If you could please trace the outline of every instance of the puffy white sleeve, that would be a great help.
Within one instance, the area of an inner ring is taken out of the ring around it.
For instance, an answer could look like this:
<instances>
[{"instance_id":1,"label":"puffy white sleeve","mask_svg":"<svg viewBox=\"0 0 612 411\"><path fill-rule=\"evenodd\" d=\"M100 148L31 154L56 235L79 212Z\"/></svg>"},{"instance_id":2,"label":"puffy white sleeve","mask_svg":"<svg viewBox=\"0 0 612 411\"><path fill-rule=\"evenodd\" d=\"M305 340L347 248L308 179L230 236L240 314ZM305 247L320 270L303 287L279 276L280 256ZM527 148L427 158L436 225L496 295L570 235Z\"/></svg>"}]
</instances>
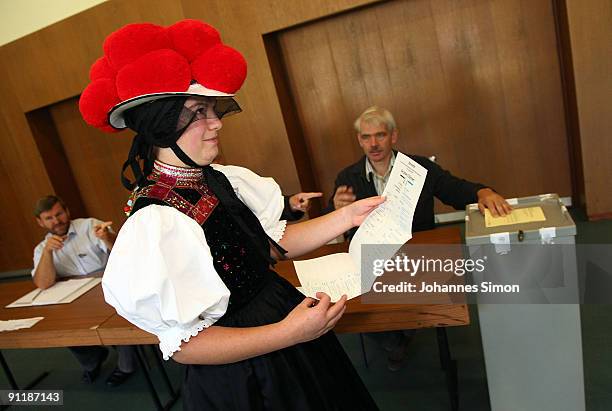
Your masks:
<instances>
[{"instance_id":1,"label":"puffy white sleeve","mask_svg":"<svg viewBox=\"0 0 612 411\"><path fill-rule=\"evenodd\" d=\"M106 302L115 308L119 314L138 327L157 336L165 360L180 350L181 341L187 342L200 331L214 324L226 311L229 300L230 292L215 271L211 254L202 229L196 222L172 207L156 205L151 205L139 210L126 221L119 233L111 252L103 277L102 284Z\"/></svg>"},{"instance_id":2,"label":"puffy white sleeve","mask_svg":"<svg viewBox=\"0 0 612 411\"><path fill-rule=\"evenodd\" d=\"M241 201L250 208L253 213L257 216L264 230L274 241L278 242L283 236L286 226L286 220L280 220L281 215L284 207L284 199L279 186L273 178L260 176L246 168L235 166L225 166L212 164L214 169L223 173L229 180L235 192Z\"/></svg>"}]
</instances>

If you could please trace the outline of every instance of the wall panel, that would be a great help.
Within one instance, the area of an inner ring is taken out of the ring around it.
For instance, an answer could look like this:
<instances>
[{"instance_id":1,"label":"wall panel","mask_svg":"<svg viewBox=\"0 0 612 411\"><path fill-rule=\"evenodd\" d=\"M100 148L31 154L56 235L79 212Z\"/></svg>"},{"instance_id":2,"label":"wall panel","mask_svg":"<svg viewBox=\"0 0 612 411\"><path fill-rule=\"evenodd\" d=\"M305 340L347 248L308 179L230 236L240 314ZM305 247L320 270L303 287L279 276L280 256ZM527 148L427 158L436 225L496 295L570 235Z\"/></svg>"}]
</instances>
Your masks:
<instances>
[{"instance_id":1,"label":"wall panel","mask_svg":"<svg viewBox=\"0 0 612 411\"><path fill-rule=\"evenodd\" d=\"M102 55L102 43L108 34L128 23L146 21L158 24L170 24L184 17L179 2L159 0L124 0L106 2L4 46L7 54L6 62L11 82L19 87L20 92L18 96L21 107L25 112L42 107L79 95L88 81L88 71L91 64Z\"/></svg>"},{"instance_id":2,"label":"wall panel","mask_svg":"<svg viewBox=\"0 0 612 411\"><path fill-rule=\"evenodd\" d=\"M610 190L612 177L612 43L612 2L605 0L594 0L588 1L568 0L567 5L575 85L580 133L580 141L584 171L585 198L587 215L592 219L612 218L612 191Z\"/></svg>"},{"instance_id":3,"label":"wall panel","mask_svg":"<svg viewBox=\"0 0 612 411\"><path fill-rule=\"evenodd\" d=\"M0 220L0 272L25 268L32 266L33 250L32 244L38 239L33 234L36 230L33 224L34 218L31 212L33 205L25 210L20 207L19 191L19 187L14 187L9 183L10 179L10 175L16 172L5 167L2 161L0 161L0 181L2 181L2 193L0 196L0 207L3 211L5 217ZM42 234L38 240L42 239ZM27 211L30 211L29 216Z\"/></svg>"},{"instance_id":4,"label":"wall panel","mask_svg":"<svg viewBox=\"0 0 612 411\"><path fill-rule=\"evenodd\" d=\"M12 84L6 81L0 81L0 100L2 104L0 112L0 177L2 192L0 203L5 216L4 221L0 225L0 245L3 249L0 255L0 271L31 267L33 247L41 240L43 231L36 223L32 213L33 206L39 197L52 191L52 187L36 145L31 135L25 115L17 103L17 94ZM7 71L4 64L7 60L3 48L0 48L0 78L7 79Z\"/></svg>"},{"instance_id":5,"label":"wall panel","mask_svg":"<svg viewBox=\"0 0 612 411\"><path fill-rule=\"evenodd\" d=\"M555 191L564 196L572 194L553 11L550 2L413 0L381 3L280 32L279 39L297 109L312 157L319 188L329 194L337 172L361 156L351 124L362 110L373 104L389 108L394 114L400 131L399 150L421 155L436 155L440 164L459 176L489 184L505 195L514 197Z\"/></svg>"},{"instance_id":6,"label":"wall panel","mask_svg":"<svg viewBox=\"0 0 612 411\"><path fill-rule=\"evenodd\" d=\"M78 111L77 99L70 99L49 107L50 111L59 134L65 151L69 166L72 170L76 184L74 190L80 193L88 215L103 220L111 220L115 230L119 229L126 218L123 209L129 193L120 183L120 175L121 167L126 158L131 145L133 134L130 130L111 134L92 129L83 122Z\"/></svg>"}]
</instances>

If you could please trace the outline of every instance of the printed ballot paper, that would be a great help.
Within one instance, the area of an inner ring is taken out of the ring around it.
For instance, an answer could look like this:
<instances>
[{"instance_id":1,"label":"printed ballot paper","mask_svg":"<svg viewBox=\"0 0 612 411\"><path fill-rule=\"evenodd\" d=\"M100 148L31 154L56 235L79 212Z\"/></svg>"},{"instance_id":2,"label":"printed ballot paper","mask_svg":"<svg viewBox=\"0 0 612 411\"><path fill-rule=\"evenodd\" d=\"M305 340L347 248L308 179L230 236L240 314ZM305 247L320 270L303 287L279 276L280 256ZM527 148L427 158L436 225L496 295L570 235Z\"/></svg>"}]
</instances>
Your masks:
<instances>
[{"instance_id":1,"label":"printed ballot paper","mask_svg":"<svg viewBox=\"0 0 612 411\"><path fill-rule=\"evenodd\" d=\"M362 245L387 245L377 251L385 254L376 257L383 259L390 259L397 250L390 250L388 245L396 244L398 248L412 238L412 223L415 209L426 178L427 170L404 154L397 153L393 168L383 194L387 200L369 215L358 229L351 242L348 253L337 253L313 259L293 262L301 285L302 294L314 297L316 292L324 292L330 295L332 301L337 301L345 293L350 300L368 291L375 279L373 273L361 273L361 259Z\"/></svg>"}]
</instances>

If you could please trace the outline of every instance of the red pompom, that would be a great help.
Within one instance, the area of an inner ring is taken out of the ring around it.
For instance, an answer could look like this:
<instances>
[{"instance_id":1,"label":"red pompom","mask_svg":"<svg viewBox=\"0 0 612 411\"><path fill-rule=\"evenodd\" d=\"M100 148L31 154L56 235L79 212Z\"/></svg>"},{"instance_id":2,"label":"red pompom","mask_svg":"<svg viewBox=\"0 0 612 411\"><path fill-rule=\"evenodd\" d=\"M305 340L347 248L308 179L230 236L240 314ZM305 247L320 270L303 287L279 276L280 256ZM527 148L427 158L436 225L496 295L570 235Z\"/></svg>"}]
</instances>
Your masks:
<instances>
[{"instance_id":1,"label":"red pompom","mask_svg":"<svg viewBox=\"0 0 612 411\"><path fill-rule=\"evenodd\" d=\"M97 79L104 78L114 79L116 74L114 70L110 66L105 56L103 56L95 61L93 65L92 65L90 69L89 76L90 80L93 81Z\"/></svg>"},{"instance_id":2,"label":"red pompom","mask_svg":"<svg viewBox=\"0 0 612 411\"><path fill-rule=\"evenodd\" d=\"M90 84L84 91L79 102L80 110L86 122L105 131L116 131L108 124L108 112L119 103L132 98L154 94L186 92L193 80L211 90L229 94L233 94L240 88L246 77L246 62L239 52L221 43L219 32L211 26L196 20L183 20L167 28L148 23L127 25L108 36L103 46L105 55L94 63L90 70Z\"/></svg>"},{"instance_id":3,"label":"red pompom","mask_svg":"<svg viewBox=\"0 0 612 411\"><path fill-rule=\"evenodd\" d=\"M216 29L209 25L197 20L190 19L186 19L169 26L167 30L173 48L191 62L204 52L213 46L221 43L220 35Z\"/></svg>"},{"instance_id":4,"label":"red pompom","mask_svg":"<svg viewBox=\"0 0 612 411\"><path fill-rule=\"evenodd\" d=\"M107 114L111 108L120 102L115 89L114 81L110 79L97 79L89 84L82 93L79 102L79 109L85 121L89 124L107 131L109 126Z\"/></svg>"},{"instance_id":5,"label":"red pompom","mask_svg":"<svg viewBox=\"0 0 612 411\"><path fill-rule=\"evenodd\" d=\"M233 48L221 44L215 46L198 57L191 65L193 78L199 83L208 88L230 94L234 94L239 89L246 78L247 68L246 62L243 56Z\"/></svg>"},{"instance_id":6,"label":"red pompom","mask_svg":"<svg viewBox=\"0 0 612 411\"><path fill-rule=\"evenodd\" d=\"M126 100L140 95L165 92L183 92L188 89L191 79L191 74L189 64L185 58L173 50L165 49L150 52L132 63L125 66L118 73L116 79L116 85L117 93L121 100Z\"/></svg>"},{"instance_id":7,"label":"red pompom","mask_svg":"<svg viewBox=\"0 0 612 411\"><path fill-rule=\"evenodd\" d=\"M103 47L106 56L111 66L115 71L119 71L125 65L154 50L170 48L170 41L166 31L163 27L148 23L143 23L139 24L129 24L109 35L105 41Z\"/></svg>"}]
</instances>

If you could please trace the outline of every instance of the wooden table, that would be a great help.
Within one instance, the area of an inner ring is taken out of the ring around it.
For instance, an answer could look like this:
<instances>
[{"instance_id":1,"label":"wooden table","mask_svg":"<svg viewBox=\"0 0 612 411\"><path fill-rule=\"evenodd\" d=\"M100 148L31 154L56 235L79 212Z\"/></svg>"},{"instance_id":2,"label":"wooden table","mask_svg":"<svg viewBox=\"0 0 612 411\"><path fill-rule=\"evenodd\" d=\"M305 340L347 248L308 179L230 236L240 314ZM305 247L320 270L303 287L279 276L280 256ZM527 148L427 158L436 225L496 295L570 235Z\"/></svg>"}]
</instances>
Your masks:
<instances>
[{"instance_id":1,"label":"wooden table","mask_svg":"<svg viewBox=\"0 0 612 411\"><path fill-rule=\"evenodd\" d=\"M0 348L35 348L89 345L117 345L154 344L158 342L156 337L137 328L121 317L117 315L113 308L104 303L101 286L96 286L72 303L47 306L0 309L0 320L36 317L41 316L45 318L30 329L0 333ZM362 304L359 297L349 301L345 314L336 326L335 331L340 333L351 332L369 332L421 328L456 326L470 324L467 304L416 305L398 304ZM458 227L446 227L423 232L415 233L410 243L425 244L459 244L461 240ZM0 306L3 307L35 288L30 281L0 284ZM299 284L291 261L281 261L276 266L276 271L295 285ZM300 258L306 259L346 250L346 243L325 246Z\"/></svg>"},{"instance_id":2,"label":"wooden table","mask_svg":"<svg viewBox=\"0 0 612 411\"><path fill-rule=\"evenodd\" d=\"M32 328L0 333L0 349L11 348L36 348L99 345L135 345L158 344L157 337L139 329L118 315L113 308L104 302L102 287L98 285L70 304L5 309L4 307L35 288L31 281L0 284L0 320L36 317L45 317ZM356 333L436 327L441 358L446 375L452 410L457 409L458 403L456 363L451 356L444 327L470 324L467 304L362 304L360 297L349 301L344 315L335 327L335 331ZM447 227L414 234L410 244L438 244L445 245L461 243L459 228ZM171 400L165 405L161 404L148 372L144 373L157 409L167 409L178 397L171 386L166 374L162 371L166 383L171 393ZM275 270L295 285L299 285L292 261L282 261L277 264ZM347 250L347 243L325 246L300 258L307 259ZM139 351L139 360L145 372L143 356Z\"/></svg>"},{"instance_id":3,"label":"wooden table","mask_svg":"<svg viewBox=\"0 0 612 411\"><path fill-rule=\"evenodd\" d=\"M339 333L373 332L382 331L467 325L470 323L467 304L406 305L408 304L362 304L360 298L356 298L349 301L345 313L336 326L334 330ZM109 345L150 344L157 343L156 337L137 328L116 314L109 318L97 328L98 334L103 344ZM461 244L461 239L459 229L455 227L446 227L428 231L415 233L410 243L423 244ZM281 261L275 266L275 271L295 285L299 284L292 261ZM313 258L332 253L346 251L347 246L346 242L341 244L327 245L303 256L298 260Z\"/></svg>"},{"instance_id":4,"label":"wooden table","mask_svg":"<svg viewBox=\"0 0 612 411\"><path fill-rule=\"evenodd\" d=\"M0 320L19 319L35 317L45 317L31 328L0 333L0 348L41 348L75 346L102 345L97 328L107 320L115 315L115 310L104 302L102 289L99 285L90 290L70 304L63 304L15 308L3 308L7 305L36 288L30 280L0 284Z\"/></svg>"},{"instance_id":5,"label":"wooden table","mask_svg":"<svg viewBox=\"0 0 612 411\"><path fill-rule=\"evenodd\" d=\"M107 322L120 319L124 323L128 323L116 315L115 309L105 303L101 285L96 286L71 303L53 305L16 308L3 308L35 288L31 280L0 284L0 320L17 319L36 317L45 317L31 328L0 333L0 349L13 348L41 348L98 345L111 345L104 342L100 330L101 325ZM163 380L171 397L163 405L153 383L142 346L139 344L157 344L157 338L132 327L139 336L120 345L138 345L135 351L153 401L157 410L169 410L178 399L180 391L174 389L164 368L157 347L152 350ZM30 389L47 376L49 372L44 372L29 383L19 387L10 368L0 351L0 363L13 390ZM124 333L130 337L129 332Z\"/></svg>"}]
</instances>

